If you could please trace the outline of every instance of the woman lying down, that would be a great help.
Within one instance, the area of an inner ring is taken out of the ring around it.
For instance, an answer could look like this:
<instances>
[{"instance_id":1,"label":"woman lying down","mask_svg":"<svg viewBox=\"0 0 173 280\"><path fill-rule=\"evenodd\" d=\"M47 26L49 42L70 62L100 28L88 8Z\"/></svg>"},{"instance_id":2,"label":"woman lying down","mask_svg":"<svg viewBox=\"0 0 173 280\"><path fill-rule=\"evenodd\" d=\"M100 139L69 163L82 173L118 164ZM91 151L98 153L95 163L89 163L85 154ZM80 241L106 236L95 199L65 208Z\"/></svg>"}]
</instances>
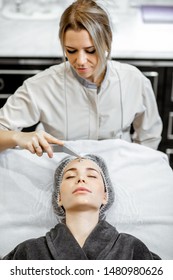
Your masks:
<instances>
[{"instance_id":1,"label":"woman lying down","mask_svg":"<svg viewBox=\"0 0 173 280\"><path fill-rule=\"evenodd\" d=\"M55 213L61 221L43 237L27 240L20 244L12 251L2 259L9 260L95 260L157 260L161 258L150 251L143 242L131 235L124 233L119 233L116 229L105 220L105 213L111 206L114 200L114 193L112 184L108 172L107 167L104 161L101 157L94 155L87 155L82 158L76 158L69 156L64 158L60 163L55 172L54 190L52 202Z\"/></svg>"}]
</instances>

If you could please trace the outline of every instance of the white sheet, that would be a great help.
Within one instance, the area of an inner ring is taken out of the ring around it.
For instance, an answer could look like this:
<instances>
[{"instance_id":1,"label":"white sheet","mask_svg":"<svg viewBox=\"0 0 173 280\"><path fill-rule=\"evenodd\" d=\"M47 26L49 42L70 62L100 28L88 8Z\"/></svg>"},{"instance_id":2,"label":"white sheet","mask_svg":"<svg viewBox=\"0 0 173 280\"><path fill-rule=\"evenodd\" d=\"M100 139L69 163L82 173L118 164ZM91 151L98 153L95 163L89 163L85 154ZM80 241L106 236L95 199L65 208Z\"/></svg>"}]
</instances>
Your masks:
<instances>
[{"instance_id":1,"label":"white sheet","mask_svg":"<svg viewBox=\"0 0 173 280\"><path fill-rule=\"evenodd\" d=\"M105 140L101 141L87 140L80 140L78 141L69 141L68 144L79 152L84 153L92 153L99 154L106 160L115 189L116 199L114 204L107 216L107 220L112 224L116 226L119 231L130 233L141 239L151 250L160 255L161 259L173 259L173 173L169 165L165 154L137 144L133 144L120 140ZM56 224L56 220L51 207L51 197L53 177L54 171L60 159L67 155L63 154L55 154L53 159L49 159L45 153L41 159L25 150L9 150L0 154L0 255L3 256L13 249L17 244L26 239L43 235L52 227Z\"/></svg>"}]
</instances>

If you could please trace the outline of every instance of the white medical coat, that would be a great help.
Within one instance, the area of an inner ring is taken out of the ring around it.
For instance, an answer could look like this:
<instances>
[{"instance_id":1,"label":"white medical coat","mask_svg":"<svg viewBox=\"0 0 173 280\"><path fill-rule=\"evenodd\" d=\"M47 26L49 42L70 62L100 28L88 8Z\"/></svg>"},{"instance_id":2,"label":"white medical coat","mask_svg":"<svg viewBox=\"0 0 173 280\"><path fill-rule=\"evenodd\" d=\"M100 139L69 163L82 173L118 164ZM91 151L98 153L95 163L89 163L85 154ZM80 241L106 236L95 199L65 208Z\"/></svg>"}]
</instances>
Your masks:
<instances>
[{"instance_id":1,"label":"white medical coat","mask_svg":"<svg viewBox=\"0 0 173 280\"><path fill-rule=\"evenodd\" d=\"M68 62L53 66L24 81L23 85L17 89L15 93L9 97L5 105L0 111L0 129L19 130L41 122L45 130L52 135L63 140L92 139L97 140L106 139L121 138L127 141L133 141L156 149L161 139L162 126L162 122L158 112L157 105L150 81L135 67L130 65L114 61L108 61L106 75L99 89L96 85L83 79L76 74ZM132 123L135 131L132 140L130 132L131 125Z\"/></svg>"}]
</instances>

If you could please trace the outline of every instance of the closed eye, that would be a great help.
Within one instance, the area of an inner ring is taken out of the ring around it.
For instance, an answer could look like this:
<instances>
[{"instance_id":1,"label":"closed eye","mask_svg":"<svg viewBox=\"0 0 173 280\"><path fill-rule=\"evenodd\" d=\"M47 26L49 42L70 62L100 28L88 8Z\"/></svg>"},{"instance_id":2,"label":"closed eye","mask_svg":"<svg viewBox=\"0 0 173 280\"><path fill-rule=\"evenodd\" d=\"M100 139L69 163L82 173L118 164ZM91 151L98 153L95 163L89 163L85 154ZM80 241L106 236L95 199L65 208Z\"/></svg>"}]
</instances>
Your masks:
<instances>
[{"instance_id":1,"label":"closed eye","mask_svg":"<svg viewBox=\"0 0 173 280\"><path fill-rule=\"evenodd\" d=\"M91 51L87 50L86 52L90 54L94 54L96 51L95 49Z\"/></svg>"},{"instance_id":2,"label":"closed eye","mask_svg":"<svg viewBox=\"0 0 173 280\"><path fill-rule=\"evenodd\" d=\"M91 54L93 54L97 51L94 49L90 50L86 50L86 53ZM77 50L73 50L67 49L67 51L69 54L73 54L77 52Z\"/></svg>"},{"instance_id":3,"label":"closed eye","mask_svg":"<svg viewBox=\"0 0 173 280\"><path fill-rule=\"evenodd\" d=\"M73 175L74 176L71 175L69 176L68 176L64 179L70 179L76 177Z\"/></svg>"},{"instance_id":4,"label":"closed eye","mask_svg":"<svg viewBox=\"0 0 173 280\"><path fill-rule=\"evenodd\" d=\"M70 54L73 54L77 51L75 50L68 50L66 51Z\"/></svg>"}]
</instances>

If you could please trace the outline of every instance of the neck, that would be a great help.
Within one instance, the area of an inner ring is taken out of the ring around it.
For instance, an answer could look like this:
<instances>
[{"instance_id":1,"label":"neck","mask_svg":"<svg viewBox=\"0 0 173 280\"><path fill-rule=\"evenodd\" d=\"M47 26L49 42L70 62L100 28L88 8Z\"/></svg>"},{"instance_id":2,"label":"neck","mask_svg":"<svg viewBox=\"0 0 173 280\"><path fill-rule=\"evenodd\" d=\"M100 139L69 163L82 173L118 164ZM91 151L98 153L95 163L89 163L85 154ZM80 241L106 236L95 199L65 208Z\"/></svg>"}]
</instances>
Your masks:
<instances>
[{"instance_id":1,"label":"neck","mask_svg":"<svg viewBox=\"0 0 173 280\"><path fill-rule=\"evenodd\" d=\"M84 212L77 213L79 212L73 213L66 213L66 224L69 229L81 247L84 245L85 241L91 232L95 227L97 225L99 218L99 213L92 212L92 213L87 211L86 213L84 210Z\"/></svg>"},{"instance_id":2,"label":"neck","mask_svg":"<svg viewBox=\"0 0 173 280\"><path fill-rule=\"evenodd\" d=\"M105 76L106 70L106 68L102 73L94 82L97 86L98 88L100 86Z\"/></svg>"}]
</instances>

